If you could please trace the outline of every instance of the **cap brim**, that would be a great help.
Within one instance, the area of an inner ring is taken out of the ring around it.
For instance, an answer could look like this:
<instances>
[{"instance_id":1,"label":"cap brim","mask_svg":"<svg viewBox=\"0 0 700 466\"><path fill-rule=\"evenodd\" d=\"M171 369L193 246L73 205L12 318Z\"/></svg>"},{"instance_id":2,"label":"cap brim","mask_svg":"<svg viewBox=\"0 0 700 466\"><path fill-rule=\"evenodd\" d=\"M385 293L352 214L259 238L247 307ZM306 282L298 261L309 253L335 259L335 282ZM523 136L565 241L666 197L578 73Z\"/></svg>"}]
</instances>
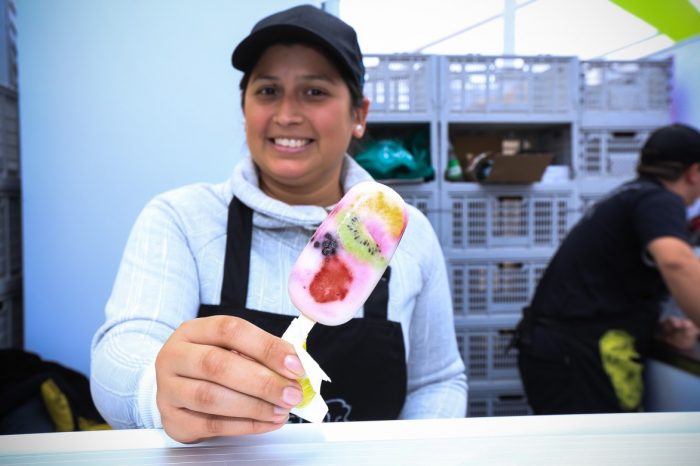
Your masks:
<instances>
[{"instance_id":1,"label":"cap brim","mask_svg":"<svg viewBox=\"0 0 700 466\"><path fill-rule=\"evenodd\" d=\"M266 48L275 43L282 43L286 41L299 41L318 45L330 55L341 66L352 74L350 67L345 63L344 59L338 51L326 40L318 34L298 26L284 25L274 25L258 30L251 34L238 44L232 55L231 61L234 68L244 72L249 72L255 65Z\"/></svg>"}]
</instances>

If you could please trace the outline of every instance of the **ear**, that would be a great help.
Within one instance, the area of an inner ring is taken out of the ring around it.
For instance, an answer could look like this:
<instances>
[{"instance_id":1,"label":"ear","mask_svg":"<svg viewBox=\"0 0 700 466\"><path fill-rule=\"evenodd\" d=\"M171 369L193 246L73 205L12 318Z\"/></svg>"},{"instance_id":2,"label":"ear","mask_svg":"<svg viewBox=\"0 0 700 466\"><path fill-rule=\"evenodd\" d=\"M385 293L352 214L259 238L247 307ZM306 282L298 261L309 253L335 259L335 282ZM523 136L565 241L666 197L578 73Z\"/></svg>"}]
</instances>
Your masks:
<instances>
[{"instance_id":1,"label":"ear","mask_svg":"<svg viewBox=\"0 0 700 466\"><path fill-rule=\"evenodd\" d=\"M686 177L687 181L691 184L696 185L700 184L700 163L693 163L686 171Z\"/></svg>"},{"instance_id":2,"label":"ear","mask_svg":"<svg viewBox=\"0 0 700 466\"><path fill-rule=\"evenodd\" d=\"M354 122L355 126L353 129L352 133L355 138L360 139L364 135L370 103L369 99L365 97L362 102L361 106L354 110Z\"/></svg>"}]
</instances>

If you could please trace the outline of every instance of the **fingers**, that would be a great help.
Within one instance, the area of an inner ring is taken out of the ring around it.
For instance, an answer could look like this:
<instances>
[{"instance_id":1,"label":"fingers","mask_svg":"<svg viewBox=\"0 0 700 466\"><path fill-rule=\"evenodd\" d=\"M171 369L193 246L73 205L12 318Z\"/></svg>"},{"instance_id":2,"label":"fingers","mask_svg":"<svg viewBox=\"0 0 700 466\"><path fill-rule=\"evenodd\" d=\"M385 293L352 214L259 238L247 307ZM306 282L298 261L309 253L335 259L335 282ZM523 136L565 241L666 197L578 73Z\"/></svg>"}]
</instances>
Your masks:
<instances>
[{"instance_id":1,"label":"fingers","mask_svg":"<svg viewBox=\"0 0 700 466\"><path fill-rule=\"evenodd\" d=\"M227 417L190 411L186 409L172 409L160 413L164 429L169 436L175 440L184 443L194 443L210 437L221 436L232 436L265 433L276 430L282 427L285 423L277 423L260 421L242 418Z\"/></svg>"},{"instance_id":2,"label":"fingers","mask_svg":"<svg viewBox=\"0 0 700 466\"><path fill-rule=\"evenodd\" d=\"M265 432L277 429L287 421L290 410L304 399L298 380L304 372L293 346L244 320L228 316L216 316L184 322L171 336L162 347L155 360L157 389L156 399L164 428L174 439L184 442L192 442L216 435L236 435Z\"/></svg>"},{"instance_id":3,"label":"fingers","mask_svg":"<svg viewBox=\"0 0 700 466\"><path fill-rule=\"evenodd\" d=\"M285 377L295 379L304 375L304 370L291 344L276 337L245 320L228 316L214 316L188 321L181 326L183 337L189 341L230 349L255 360Z\"/></svg>"},{"instance_id":4,"label":"fingers","mask_svg":"<svg viewBox=\"0 0 700 466\"><path fill-rule=\"evenodd\" d=\"M698 328L691 320L683 318L679 318L674 316L669 317L664 319L661 323L662 329L666 331L691 331Z\"/></svg>"},{"instance_id":5,"label":"fingers","mask_svg":"<svg viewBox=\"0 0 700 466\"><path fill-rule=\"evenodd\" d=\"M284 377L263 363L233 351L214 346L175 340L174 344L165 344L158 356L156 365L163 368L161 372L173 376L211 382L243 394L266 401L271 404L290 409L303 399L301 388L295 378ZM284 354L285 345L278 345L282 351L280 355L272 355L268 359L285 360L296 356ZM272 339L285 343L273 336L268 335ZM250 352L257 352L253 348Z\"/></svg>"},{"instance_id":6,"label":"fingers","mask_svg":"<svg viewBox=\"0 0 700 466\"><path fill-rule=\"evenodd\" d=\"M177 409L184 409L195 412L211 414L216 416L246 418L259 421L277 423L287 422L290 408L275 405L258 398L239 392L231 390L211 382L178 377L172 381L171 390L158 394L160 404L164 406L171 406Z\"/></svg>"}]
</instances>

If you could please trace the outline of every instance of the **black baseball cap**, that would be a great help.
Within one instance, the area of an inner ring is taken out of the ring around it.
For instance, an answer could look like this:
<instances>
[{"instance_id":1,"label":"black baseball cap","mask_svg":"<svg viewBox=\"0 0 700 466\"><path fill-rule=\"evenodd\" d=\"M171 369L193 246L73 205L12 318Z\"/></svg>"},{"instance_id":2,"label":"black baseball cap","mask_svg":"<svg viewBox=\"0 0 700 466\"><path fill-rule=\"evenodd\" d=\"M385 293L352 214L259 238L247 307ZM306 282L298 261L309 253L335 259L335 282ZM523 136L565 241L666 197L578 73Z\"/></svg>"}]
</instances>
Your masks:
<instances>
[{"instance_id":1,"label":"black baseball cap","mask_svg":"<svg viewBox=\"0 0 700 466\"><path fill-rule=\"evenodd\" d=\"M671 125L658 128L651 134L643 146L641 152L641 162L644 164L653 165L665 161L672 161L679 162L685 165L690 165L694 163L700 163L700 132L696 129L690 126L683 124L677 123Z\"/></svg>"},{"instance_id":2,"label":"black baseball cap","mask_svg":"<svg viewBox=\"0 0 700 466\"><path fill-rule=\"evenodd\" d=\"M361 89L364 83L364 76L365 72L362 57L355 30L337 17L311 5L301 5L270 15L257 22L247 37L240 42L233 52L232 61L234 68L247 73L254 67L261 55L267 47L276 43L292 40L298 40L320 46L346 71L346 75L355 81Z\"/></svg>"}]
</instances>

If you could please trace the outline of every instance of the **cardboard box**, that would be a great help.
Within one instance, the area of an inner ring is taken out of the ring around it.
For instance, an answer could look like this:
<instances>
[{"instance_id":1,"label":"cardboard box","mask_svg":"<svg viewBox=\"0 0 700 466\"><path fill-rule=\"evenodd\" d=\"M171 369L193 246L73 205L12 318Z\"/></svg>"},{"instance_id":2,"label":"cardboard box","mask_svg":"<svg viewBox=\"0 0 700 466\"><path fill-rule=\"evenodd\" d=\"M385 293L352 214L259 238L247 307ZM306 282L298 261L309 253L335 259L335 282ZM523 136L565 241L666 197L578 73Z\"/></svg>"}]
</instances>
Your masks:
<instances>
[{"instance_id":1,"label":"cardboard box","mask_svg":"<svg viewBox=\"0 0 700 466\"><path fill-rule=\"evenodd\" d=\"M484 183L532 183L540 181L547 167L553 161L553 154L549 153L542 153L532 154L528 153L508 156L500 155L495 155L491 157L493 164L487 177L480 182Z\"/></svg>"},{"instance_id":2,"label":"cardboard box","mask_svg":"<svg viewBox=\"0 0 700 466\"><path fill-rule=\"evenodd\" d=\"M552 161L554 157L552 153L518 153L514 155L503 155L504 149L504 139L501 135L493 134L482 134L478 135L455 135L450 139L456 156L461 166L465 181L478 181L484 183L501 183L526 184L540 181L547 167ZM473 162L479 155L485 153L489 154L487 158L492 164L488 176L484 179L477 180L475 176L476 172L482 173L480 169L476 169Z\"/></svg>"},{"instance_id":3,"label":"cardboard box","mask_svg":"<svg viewBox=\"0 0 700 466\"><path fill-rule=\"evenodd\" d=\"M498 135L458 135L451 138L451 142L456 155L459 158L467 157L467 154L476 155L485 152L502 153L502 137Z\"/></svg>"}]
</instances>

